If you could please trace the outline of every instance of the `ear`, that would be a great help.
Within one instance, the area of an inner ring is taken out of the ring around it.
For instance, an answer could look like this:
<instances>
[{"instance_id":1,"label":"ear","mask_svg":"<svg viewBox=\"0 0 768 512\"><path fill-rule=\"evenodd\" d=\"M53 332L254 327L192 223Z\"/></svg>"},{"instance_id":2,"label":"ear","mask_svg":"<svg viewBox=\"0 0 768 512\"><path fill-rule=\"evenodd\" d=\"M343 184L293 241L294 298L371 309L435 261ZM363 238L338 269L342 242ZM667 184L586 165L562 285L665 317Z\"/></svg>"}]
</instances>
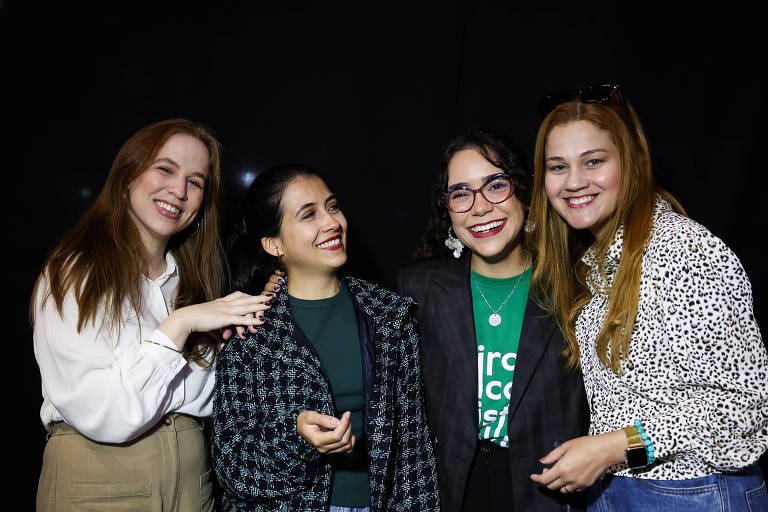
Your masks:
<instances>
[{"instance_id":1,"label":"ear","mask_svg":"<svg viewBox=\"0 0 768 512\"><path fill-rule=\"evenodd\" d=\"M269 237L262 237L261 242L262 248L269 254L275 257L282 257L283 253L281 248L281 244L279 238Z\"/></svg>"}]
</instances>

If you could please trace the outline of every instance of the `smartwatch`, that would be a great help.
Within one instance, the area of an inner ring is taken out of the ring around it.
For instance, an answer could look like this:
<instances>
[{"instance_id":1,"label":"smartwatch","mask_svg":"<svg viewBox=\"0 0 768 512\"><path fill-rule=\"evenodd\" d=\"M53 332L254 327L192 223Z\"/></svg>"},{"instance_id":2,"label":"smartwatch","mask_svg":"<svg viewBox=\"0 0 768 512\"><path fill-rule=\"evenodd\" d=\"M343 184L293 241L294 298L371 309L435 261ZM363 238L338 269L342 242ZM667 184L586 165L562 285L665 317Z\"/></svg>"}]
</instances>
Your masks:
<instances>
[{"instance_id":1,"label":"smartwatch","mask_svg":"<svg viewBox=\"0 0 768 512\"><path fill-rule=\"evenodd\" d=\"M628 447L625 453L625 462L628 468L633 469L641 469L646 467L649 465L648 454L640 434L635 426L630 426L623 429L627 439Z\"/></svg>"}]
</instances>

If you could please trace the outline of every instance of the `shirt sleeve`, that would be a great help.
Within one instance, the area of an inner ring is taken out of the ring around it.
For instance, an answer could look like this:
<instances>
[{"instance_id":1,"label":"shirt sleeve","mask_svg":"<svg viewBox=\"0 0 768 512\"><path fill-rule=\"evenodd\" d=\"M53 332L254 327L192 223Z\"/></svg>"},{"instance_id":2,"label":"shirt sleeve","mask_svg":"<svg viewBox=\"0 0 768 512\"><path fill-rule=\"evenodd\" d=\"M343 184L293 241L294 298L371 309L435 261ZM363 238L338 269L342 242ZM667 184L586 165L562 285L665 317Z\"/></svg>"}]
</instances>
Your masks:
<instances>
[{"instance_id":1,"label":"shirt sleeve","mask_svg":"<svg viewBox=\"0 0 768 512\"><path fill-rule=\"evenodd\" d=\"M403 483L396 489L400 495L395 496L395 502L402 505L402 510L439 511L439 499L435 451L430 430L427 422L421 365L420 346L415 320L409 317L404 323L399 348L399 373L396 384L395 406L396 412L396 429L392 445L396 447L395 473L401 476Z\"/></svg>"},{"instance_id":2,"label":"shirt sleeve","mask_svg":"<svg viewBox=\"0 0 768 512\"><path fill-rule=\"evenodd\" d=\"M43 302L46 281L41 283L36 301L33 339L35 354L40 370L44 395L67 423L87 437L99 442L120 443L136 437L158 422L164 414L179 407L183 401L184 371L192 371L181 354L164 347L169 341L163 333L157 330L144 337L156 343L145 343L138 339L125 339L132 331L124 328L119 336L102 325L85 325L81 331L77 331L78 313L77 306L71 294L66 297L60 314L51 296ZM173 389L180 386L180 392L174 393Z\"/></svg>"},{"instance_id":3,"label":"shirt sleeve","mask_svg":"<svg viewBox=\"0 0 768 512\"><path fill-rule=\"evenodd\" d=\"M753 313L751 285L736 255L719 239L708 233L694 232L689 238L678 238L664 246L665 254L656 263L660 314L663 319L665 343L674 362L678 379L690 391L685 399L676 404L673 414L643 419L645 428L656 448L657 458L667 458L683 452L694 452L717 471L734 471L755 463L768 446L768 357Z\"/></svg>"},{"instance_id":4,"label":"shirt sleeve","mask_svg":"<svg viewBox=\"0 0 768 512\"><path fill-rule=\"evenodd\" d=\"M212 461L220 484L226 492L248 502L270 503L298 493L305 493L313 477L313 462L319 461L321 454L301 437L297 430L296 421L298 414L306 408L290 400L273 400L289 383L279 382L274 389L265 380L265 376L276 376L270 366L245 346L246 342L233 337L217 360L217 374L213 410ZM297 391L304 386L290 385ZM286 396L292 392L286 389Z\"/></svg>"}]
</instances>

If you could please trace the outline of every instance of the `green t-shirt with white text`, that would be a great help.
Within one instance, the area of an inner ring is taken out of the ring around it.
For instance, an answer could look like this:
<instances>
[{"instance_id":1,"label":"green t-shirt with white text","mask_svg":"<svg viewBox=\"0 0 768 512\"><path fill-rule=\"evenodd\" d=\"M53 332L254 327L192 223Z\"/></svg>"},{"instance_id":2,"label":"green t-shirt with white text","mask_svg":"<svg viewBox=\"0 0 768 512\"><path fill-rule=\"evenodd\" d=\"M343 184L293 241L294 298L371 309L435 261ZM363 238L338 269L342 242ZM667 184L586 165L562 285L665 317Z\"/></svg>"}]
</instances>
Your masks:
<instances>
[{"instance_id":1,"label":"green t-shirt with white text","mask_svg":"<svg viewBox=\"0 0 768 512\"><path fill-rule=\"evenodd\" d=\"M477 344L479 439L488 439L504 447L508 447L507 422L507 415L523 319L530 285L531 269L529 268L520 275L502 279L489 278L472 271L471 276L473 311ZM495 310L501 321L495 327L489 319Z\"/></svg>"}]
</instances>

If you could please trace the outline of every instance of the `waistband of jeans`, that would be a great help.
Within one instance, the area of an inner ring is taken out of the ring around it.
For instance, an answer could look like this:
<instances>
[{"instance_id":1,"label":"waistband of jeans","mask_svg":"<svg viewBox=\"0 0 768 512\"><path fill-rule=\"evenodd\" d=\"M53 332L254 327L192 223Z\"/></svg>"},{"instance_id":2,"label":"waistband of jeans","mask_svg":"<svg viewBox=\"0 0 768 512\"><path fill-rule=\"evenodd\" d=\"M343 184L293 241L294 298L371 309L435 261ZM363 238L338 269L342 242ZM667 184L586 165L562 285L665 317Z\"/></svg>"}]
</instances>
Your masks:
<instances>
[{"instance_id":1,"label":"waistband of jeans","mask_svg":"<svg viewBox=\"0 0 768 512\"><path fill-rule=\"evenodd\" d=\"M191 429L203 429L202 419L195 417L179 413L169 413L162 418L159 422L139 437L142 438L154 432L170 431L174 431L178 432ZM57 421L52 423L47 438L54 436L75 434L82 435L74 428L64 421Z\"/></svg>"}]
</instances>

